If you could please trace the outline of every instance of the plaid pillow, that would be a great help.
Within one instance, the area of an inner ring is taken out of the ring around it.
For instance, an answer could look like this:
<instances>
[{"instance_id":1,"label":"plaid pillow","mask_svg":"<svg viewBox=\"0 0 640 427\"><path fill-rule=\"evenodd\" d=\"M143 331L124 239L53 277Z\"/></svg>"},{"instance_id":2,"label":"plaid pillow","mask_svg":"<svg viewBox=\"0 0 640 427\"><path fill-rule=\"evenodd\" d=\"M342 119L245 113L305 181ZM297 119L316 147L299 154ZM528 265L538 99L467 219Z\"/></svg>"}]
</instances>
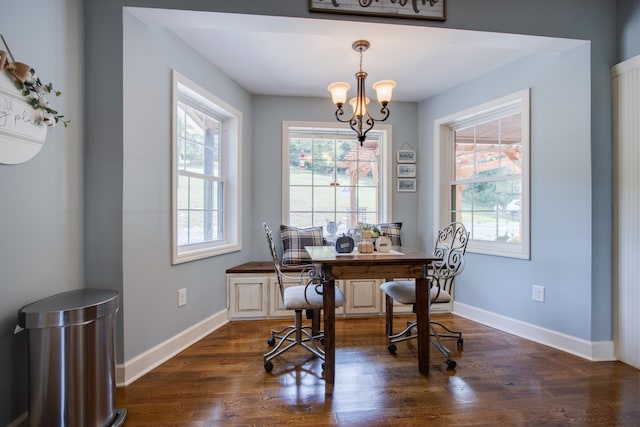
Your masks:
<instances>
[{"instance_id":1,"label":"plaid pillow","mask_svg":"<svg viewBox=\"0 0 640 427\"><path fill-rule=\"evenodd\" d=\"M392 246L401 246L401 240L400 231L402 226L402 222L398 222L394 223L385 223L377 224L377 226L384 235L390 238Z\"/></svg>"},{"instance_id":2,"label":"plaid pillow","mask_svg":"<svg viewBox=\"0 0 640 427\"><path fill-rule=\"evenodd\" d=\"M297 228L291 226L281 225L280 227L283 250L283 256L282 263L286 265L299 264L305 264L310 263L311 259L305 249L305 246L322 246L324 241L322 227Z\"/></svg>"}]
</instances>

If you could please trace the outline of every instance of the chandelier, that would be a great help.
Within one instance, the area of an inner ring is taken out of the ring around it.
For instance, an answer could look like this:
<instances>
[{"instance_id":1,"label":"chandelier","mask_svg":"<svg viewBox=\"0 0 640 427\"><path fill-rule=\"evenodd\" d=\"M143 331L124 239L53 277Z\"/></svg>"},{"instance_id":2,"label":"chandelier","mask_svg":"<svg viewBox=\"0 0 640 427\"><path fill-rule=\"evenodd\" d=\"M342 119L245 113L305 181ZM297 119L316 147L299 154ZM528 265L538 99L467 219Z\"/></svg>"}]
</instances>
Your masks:
<instances>
[{"instance_id":1,"label":"chandelier","mask_svg":"<svg viewBox=\"0 0 640 427\"><path fill-rule=\"evenodd\" d=\"M353 50L359 52L360 60L360 69L355 75L357 82L357 90L356 97L349 100L349 103L353 109L353 113L351 117L347 119L343 119L344 112L343 107L346 101L348 92L351 86L345 82L335 82L331 84L327 88L331 94L333 102L338 107L335 113L337 121L349 124L352 130L356 132L358 141L362 147L366 138L366 134L373 128L376 121L384 121L389 117L390 111L387 107L391 99L393 89L397 84L391 80L384 80L376 82L372 86L376 91L378 101L381 107L382 118L375 119L369 112L367 106L370 101L365 92L365 80L368 74L362 70L362 60L363 52L370 48L370 43L366 40L357 40L352 45Z\"/></svg>"}]
</instances>

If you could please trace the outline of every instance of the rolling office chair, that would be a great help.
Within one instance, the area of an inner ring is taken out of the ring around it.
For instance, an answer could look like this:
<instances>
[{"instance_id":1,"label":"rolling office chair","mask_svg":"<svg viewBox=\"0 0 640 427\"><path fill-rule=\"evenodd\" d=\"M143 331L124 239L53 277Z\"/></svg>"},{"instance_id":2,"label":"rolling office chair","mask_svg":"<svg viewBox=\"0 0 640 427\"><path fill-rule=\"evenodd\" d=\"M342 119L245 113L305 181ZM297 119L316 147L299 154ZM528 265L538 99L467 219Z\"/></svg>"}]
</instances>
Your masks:
<instances>
[{"instance_id":1,"label":"rolling office chair","mask_svg":"<svg viewBox=\"0 0 640 427\"><path fill-rule=\"evenodd\" d=\"M272 231L265 222L263 225L270 249L278 282L283 309L295 311L295 323L280 330L272 330L271 336L267 341L269 345L274 347L264 355L264 368L269 373L273 368L272 360L298 344L316 356L324 360L324 350L318 346L318 342L323 343L323 332L319 330L320 312L323 306L323 297L321 293L321 283L315 275L311 265L301 266L300 277L288 276L282 273L282 267L276 251ZM313 326L302 326L302 314L303 310L312 312ZM345 300L342 290L335 288L335 300L336 308L344 305ZM284 286L284 279L300 281L301 285Z\"/></svg>"},{"instance_id":2,"label":"rolling office chair","mask_svg":"<svg viewBox=\"0 0 640 427\"><path fill-rule=\"evenodd\" d=\"M430 298L431 304L451 302L455 277L464 271L464 255L466 250L469 234L462 223L452 222L439 231L437 240L435 245L434 254L443 260L431 263L427 276L431 283ZM397 350L395 343L417 337L411 332L416 326L416 321L408 322L406 327L400 332L393 335L393 299L403 304L413 304L415 313L415 281L411 280L388 281L380 286L385 293L387 334L389 341L388 351L393 355ZM462 333L458 331L453 331L438 322L432 321L430 323L432 344L446 357L446 364L448 369L456 368L456 362L449 358L450 351L439 339L445 337L456 338L458 347L462 347L463 343ZM438 333L435 324L447 332L442 334Z\"/></svg>"}]
</instances>

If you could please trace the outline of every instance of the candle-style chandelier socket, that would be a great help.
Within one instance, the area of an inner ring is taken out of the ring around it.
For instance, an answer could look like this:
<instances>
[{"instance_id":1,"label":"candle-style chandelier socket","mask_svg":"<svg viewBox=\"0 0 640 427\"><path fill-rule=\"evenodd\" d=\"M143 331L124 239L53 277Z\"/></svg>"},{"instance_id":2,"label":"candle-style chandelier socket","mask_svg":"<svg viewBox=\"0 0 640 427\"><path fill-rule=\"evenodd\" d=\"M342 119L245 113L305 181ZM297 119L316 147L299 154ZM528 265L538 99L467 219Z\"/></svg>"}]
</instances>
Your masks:
<instances>
[{"instance_id":1,"label":"candle-style chandelier socket","mask_svg":"<svg viewBox=\"0 0 640 427\"><path fill-rule=\"evenodd\" d=\"M327 88L331 94L333 102L338 107L335 113L336 118L339 122L348 123L356 133L361 146L366 138L366 134L373 128L376 121L384 121L388 118L390 113L388 105L391 100L393 88L397 85L393 80L384 80L376 82L371 86L376 90L378 102L380 103L382 117L376 119L369 113L368 109L369 99L366 95L365 84L367 73L362 70L362 54L370 47L370 43L366 40L357 40L352 44L352 48L359 53L360 59L360 70L355 74L357 89L356 97L349 100L349 104L353 107L353 115L348 119L342 119L344 112L343 107L346 102L350 85L345 82L337 82L330 84Z\"/></svg>"}]
</instances>

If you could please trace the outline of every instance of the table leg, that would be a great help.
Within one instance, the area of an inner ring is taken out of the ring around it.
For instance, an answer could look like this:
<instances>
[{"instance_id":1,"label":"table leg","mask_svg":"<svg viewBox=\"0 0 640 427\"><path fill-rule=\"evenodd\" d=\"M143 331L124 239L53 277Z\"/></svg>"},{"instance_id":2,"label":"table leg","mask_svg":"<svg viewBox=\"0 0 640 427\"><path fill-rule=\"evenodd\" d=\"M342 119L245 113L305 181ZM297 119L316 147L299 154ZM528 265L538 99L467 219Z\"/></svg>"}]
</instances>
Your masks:
<instances>
[{"instance_id":1,"label":"table leg","mask_svg":"<svg viewBox=\"0 0 640 427\"><path fill-rule=\"evenodd\" d=\"M386 310L385 325L386 333L387 337L393 335L393 309L394 301L389 295L385 294L385 306Z\"/></svg>"},{"instance_id":2,"label":"table leg","mask_svg":"<svg viewBox=\"0 0 640 427\"><path fill-rule=\"evenodd\" d=\"M322 310L319 309L315 310L310 310L310 317L312 321L312 336L316 336L320 333L321 329L320 321L321 319L321 311ZM309 315L308 313L308 317L309 319Z\"/></svg>"},{"instance_id":3,"label":"table leg","mask_svg":"<svg viewBox=\"0 0 640 427\"><path fill-rule=\"evenodd\" d=\"M325 353L324 374L325 382L327 386L327 391L331 391L334 383L335 375L335 283L330 271L325 271L324 277L329 279L324 282L323 289L324 328L324 349Z\"/></svg>"},{"instance_id":4,"label":"table leg","mask_svg":"<svg viewBox=\"0 0 640 427\"><path fill-rule=\"evenodd\" d=\"M419 370L420 374L429 374L430 352L430 303L429 298L430 292L428 279L424 278L416 278L416 305L417 327Z\"/></svg>"}]
</instances>

